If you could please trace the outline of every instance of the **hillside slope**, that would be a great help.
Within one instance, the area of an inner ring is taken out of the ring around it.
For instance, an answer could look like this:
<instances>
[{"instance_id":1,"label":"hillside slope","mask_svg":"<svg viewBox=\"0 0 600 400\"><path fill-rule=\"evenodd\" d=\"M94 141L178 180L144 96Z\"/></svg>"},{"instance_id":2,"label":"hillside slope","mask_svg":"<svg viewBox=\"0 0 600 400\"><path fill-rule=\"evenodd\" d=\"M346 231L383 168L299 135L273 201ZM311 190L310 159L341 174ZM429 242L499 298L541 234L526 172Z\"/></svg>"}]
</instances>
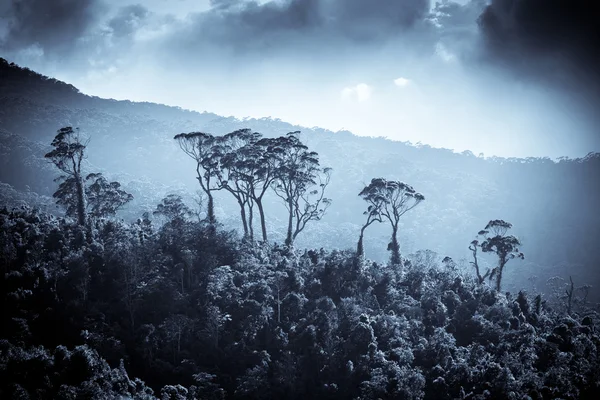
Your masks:
<instances>
[{"instance_id":1,"label":"hillside slope","mask_svg":"<svg viewBox=\"0 0 600 400\"><path fill-rule=\"evenodd\" d=\"M404 180L425 195L427 200L405 217L399 234L404 255L422 249L430 249L458 260L469 255L468 244L490 219L500 218L514 223L514 233L522 239L526 261L509 263L506 277L507 287L530 287L529 277L538 276L537 285L554 275L573 276L577 283L599 283L597 266L600 262L600 214L596 211L600 200L600 154L590 154L587 158L572 160L481 158L468 153L458 154L448 150L377 138L358 137L348 132L333 132L317 128L307 129L269 118L240 120L207 113L199 113L157 104L110 100L87 96L71 85L43 76L0 59L0 180L18 191L28 191L47 196L54 192L56 171L42 158L57 129L68 125L78 127L91 139L88 148L88 170L102 172L122 183L136 198L120 216L129 220L139 217L143 211L151 211L165 194L173 192L182 193L191 206L197 187L193 162L181 152L172 138L179 132L200 131L222 134L241 128L250 128L268 137L279 136L291 131L302 130L302 140L320 155L322 165L332 167L334 172L328 194L334 201L324 220L308 227L299 239L298 246L334 248L353 248L363 219L364 203L357 195L367 181L374 177ZM380 261L387 259L388 227L382 224L367 232L365 247L367 256ZM268 222L274 240L282 241L284 208L273 195L267 202ZM229 227L239 227L233 202L220 192L217 197L217 217Z\"/></svg>"}]
</instances>

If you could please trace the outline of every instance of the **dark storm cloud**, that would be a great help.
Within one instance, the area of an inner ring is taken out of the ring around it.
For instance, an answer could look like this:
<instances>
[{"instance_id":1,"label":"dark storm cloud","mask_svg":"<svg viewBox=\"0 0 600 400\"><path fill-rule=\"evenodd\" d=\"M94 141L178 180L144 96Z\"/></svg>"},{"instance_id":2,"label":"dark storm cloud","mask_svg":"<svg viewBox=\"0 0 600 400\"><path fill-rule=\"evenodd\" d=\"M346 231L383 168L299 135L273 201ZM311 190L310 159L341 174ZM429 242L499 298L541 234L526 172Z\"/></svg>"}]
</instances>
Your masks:
<instances>
[{"instance_id":1,"label":"dark storm cloud","mask_svg":"<svg viewBox=\"0 0 600 400\"><path fill-rule=\"evenodd\" d=\"M313 44L318 46L335 39L345 39L353 42L360 41L368 42L387 39L402 33L424 21L429 11L429 0L297 0L273 1L261 4L253 1L218 0L211 2L212 7L209 11L197 14L193 18L188 33L189 42L202 42L207 40L237 48L252 48L285 46L290 39L297 41L319 38Z\"/></svg>"},{"instance_id":2,"label":"dark storm cloud","mask_svg":"<svg viewBox=\"0 0 600 400\"><path fill-rule=\"evenodd\" d=\"M4 26L4 30L0 43L0 48L9 51L24 49L34 45L40 47L44 52L59 55L69 52L76 41L85 35L91 25L95 23L96 19L103 7L98 0L11 0L2 7L2 22Z\"/></svg>"},{"instance_id":3,"label":"dark storm cloud","mask_svg":"<svg viewBox=\"0 0 600 400\"><path fill-rule=\"evenodd\" d=\"M585 87L596 95L600 95L600 70L597 65L600 60L600 14L592 1L586 0L492 0L479 19L488 54L492 60L519 74L526 74L527 78L540 79L565 88Z\"/></svg>"},{"instance_id":4,"label":"dark storm cloud","mask_svg":"<svg viewBox=\"0 0 600 400\"><path fill-rule=\"evenodd\" d=\"M117 15L110 19L107 26L111 29L112 33L115 37L121 37L128 36L137 31L149 16L150 12L143 6L138 4L136 5L131 5L123 7L118 10Z\"/></svg>"}]
</instances>

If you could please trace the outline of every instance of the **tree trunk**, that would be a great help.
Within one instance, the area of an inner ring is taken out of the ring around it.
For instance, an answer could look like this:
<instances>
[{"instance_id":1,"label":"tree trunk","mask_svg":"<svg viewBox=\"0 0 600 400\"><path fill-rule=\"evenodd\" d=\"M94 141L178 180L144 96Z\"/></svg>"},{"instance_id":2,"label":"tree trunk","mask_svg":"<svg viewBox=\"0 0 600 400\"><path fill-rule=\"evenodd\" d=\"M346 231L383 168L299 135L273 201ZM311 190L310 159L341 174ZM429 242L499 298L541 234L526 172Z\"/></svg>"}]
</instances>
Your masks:
<instances>
[{"instance_id":1,"label":"tree trunk","mask_svg":"<svg viewBox=\"0 0 600 400\"><path fill-rule=\"evenodd\" d=\"M215 214L214 213L214 204L213 195L212 195L210 190L207 191L208 203L208 209L207 211L209 224L214 225L216 222Z\"/></svg>"},{"instance_id":2,"label":"tree trunk","mask_svg":"<svg viewBox=\"0 0 600 400\"><path fill-rule=\"evenodd\" d=\"M77 211L78 223L81 227L86 225L86 213L85 211L86 207L86 203L84 185L82 178L80 174L76 173L74 177L76 184L77 206Z\"/></svg>"},{"instance_id":3,"label":"tree trunk","mask_svg":"<svg viewBox=\"0 0 600 400\"><path fill-rule=\"evenodd\" d=\"M364 255L364 251L363 242L364 232L367 226L363 226L361 229L361 230L357 246L356 255L360 257Z\"/></svg>"},{"instance_id":4,"label":"tree trunk","mask_svg":"<svg viewBox=\"0 0 600 400\"><path fill-rule=\"evenodd\" d=\"M184 268L182 265L181 270L181 293L183 296L184 292Z\"/></svg>"},{"instance_id":5,"label":"tree trunk","mask_svg":"<svg viewBox=\"0 0 600 400\"><path fill-rule=\"evenodd\" d=\"M262 203L262 199L255 199L255 201L258 207L261 222L262 236L263 242L267 242L267 236L266 223L264 211Z\"/></svg>"},{"instance_id":6,"label":"tree trunk","mask_svg":"<svg viewBox=\"0 0 600 400\"><path fill-rule=\"evenodd\" d=\"M288 202L289 212L288 224L288 228L286 240L285 244L290 247L293 243L293 232L292 228L293 222L293 204L291 200L291 198Z\"/></svg>"},{"instance_id":7,"label":"tree trunk","mask_svg":"<svg viewBox=\"0 0 600 400\"><path fill-rule=\"evenodd\" d=\"M504 265L505 265L506 261L502 260L501 259L499 265L498 269L496 285L496 289L499 293L501 289L501 283Z\"/></svg>"},{"instance_id":8,"label":"tree trunk","mask_svg":"<svg viewBox=\"0 0 600 400\"><path fill-rule=\"evenodd\" d=\"M240 212L243 225L244 234L244 238L246 238L248 235L248 227L245 210L244 204L240 201L238 199L238 203L240 207Z\"/></svg>"},{"instance_id":9,"label":"tree trunk","mask_svg":"<svg viewBox=\"0 0 600 400\"><path fill-rule=\"evenodd\" d=\"M357 256L362 256L364 255L363 240L363 235L361 232L361 234L358 241L356 253Z\"/></svg>"},{"instance_id":10,"label":"tree trunk","mask_svg":"<svg viewBox=\"0 0 600 400\"><path fill-rule=\"evenodd\" d=\"M249 206L248 226L249 234L249 238L252 243L254 239L253 222L253 208L250 204Z\"/></svg>"},{"instance_id":11,"label":"tree trunk","mask_svg":"<svg viewBox=\"0 0 600 400\"><path fill-rule=\"evenodd\" d=\"M401 260L400 247L397 238L397 227L393 227L391 242L389 246L389 250L391 251L391 263L400 265L401 264Z\"/></svg>"}]
</instances>

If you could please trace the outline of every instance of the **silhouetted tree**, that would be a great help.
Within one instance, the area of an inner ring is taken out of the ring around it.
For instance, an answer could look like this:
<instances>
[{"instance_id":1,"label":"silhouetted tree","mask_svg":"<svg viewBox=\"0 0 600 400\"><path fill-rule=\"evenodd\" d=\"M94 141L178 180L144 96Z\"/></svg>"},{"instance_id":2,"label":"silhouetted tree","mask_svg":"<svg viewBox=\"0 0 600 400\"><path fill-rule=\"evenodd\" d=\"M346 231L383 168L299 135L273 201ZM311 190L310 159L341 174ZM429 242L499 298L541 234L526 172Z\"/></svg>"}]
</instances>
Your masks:
<instances>
[{"instance_id":1,"label":"silhouetted tree","mask_svg":"<svg viewBox=\"0 0 600 400\"><path fill-rule=\"evenodd\" d=\"M251 205L255 204L259 212L262 236L262 239L265 243L268 239L266 227L266 220L263 202L263 198L277 177L279 162L276 151L277 139L267 138L263 138L255 143L251 143L243 147L238 150L235 159L236 165L239 173L238 176L244 183Z\"/></svg>"},{"instance_id":2,"label":"silhouetted tree","mask_svg":"<svg viewBox=\"0 0 600 400\"><path fill-rule=\"evenodd\" d=\"M178 142L181 149L189 156L196 161L196 169L198 182L208 198L207 213L208 222L213 226L216 222L214 211L214 201L212 192L220 189L217 184L218 184L217 174L220 169L220 154L214 151L220 148L215 145L216 141L215 137L210 134L201 132L180 133L173 138Z\"/></svg>"},{"instance_id":3,"label":"silhouetted tree","mask_svg":"<svg viewBox=\"0 0 600 400\"><path fill-rule=\"evenodd\" d=\"M361 228L360 234L357 246L357 256L364 256L364 251L363 242L364 232L372 223L377 222L382 222L381 216L381 212L380 208L382 204L378 202L378 204L371 203L368 207L367 211L364 212L363 215L367 215L367 220Z\"/></svg>"},{"instance_id":4,"label":"silhouetted tree","mask_svg":"<svg viewBox=\"0 0 600 400\"><path fill-rule=\"evenodd\" d=\"M321 219L331 203L330 199L324 197L325 190L330 180L331 168L320 169L318 153L309 151L307 146L303 144L297 136L300 132L297 130L275 140L270 147L274 157L276 157L277 167L275 171L275 179L272 186L276 195L282 199L288 212L288 226L285 245L290 246L309 221L317 221Z\"/></svg>"},{"instance_id":5,"label":"silhouetted tree","mask_svg":"<svg viewBox=\"0 0 600 400\"><path fill-rule=\"evenodd\" d=\"M471 250L473 258L473 261L469 262L474 266L476 272L477 278L479 284L482 284L485 280L490 275L491 271L492 270L489 270L482 276L480 272L480 268L479 266L477 253L478 253L479 240L473 240L469 246L469 250Z\"/></svg>"},{"instance_id":6,"label":"silhouetted tree","mask_svg":"<svg viewBox=\"0 0 600 400\"><path fill-rule=\"evenodd\" d=\"M56 200L56 204L65 207L65 215L78 219L78 204L79 206L77 187L77 179L71 176L62 175L54 180L56 182L60 182L57 190L53 194L53 196ZM88 208L84 206L84 212ZM85 192L85 186L84 188L84 194ZM85 203L87 207L87 202L85 202Z\"/></svg>"},{"instance_id":7,"label":"silhouetted tree","mask_svg":"<svg viewBox=\"0 0 600 400\"><path fill-rule=\"evenodd\" d=\"M502 220L491 220L484 229L478 233L486 239L480 245L482 252L494 252L498 257L498 265L490 271L489 276L490 280L496 278L496 290L500 291L502 276L506 263L511 259L517 258L524 259L523 253L519 252L520 241L514 236L510 235L506 235L507 231L512 228L512 224ZM489 237L490 233L494 236Z\"/></svg>"},{"instance_id":8,"label":"silhouetted tree","mask_svg":"<svg viewBox=\"0 0 600 400\"><path fill-rule=\"evenodd\" d=\"M84 158L84 151L87 145L82 143L78 128L65 127L58 130L57 134L51 144L55 148L44 156L50 159L58 169L65 173L68 183L68 187L73 182L75 189L76 211L78 224L82 226L86 224L86 199L81 164ZM60 203L65 196L72 196L60 188L53 196L58 198ZM63 185L63 189L67 187Z\"/></svg>"},{"instance_id":9,"label":"silhouetted tree","mask_svg":"<svg viewBox=\"0 0 600 400\"><path fill-rule=\"evenodd\" d=\"M221 167L217 173L220 188L224 189L232 195L236 200L240 208L240 212L244 233L244 237L253 240L253 211L254 201L251 195L253 188L255 174L259 166L255 157L257 157L254 144L260 137L259 133L253 132L249 129L241 129L225 135L221 138L217 138L215 146L215 153L222 154L221 163Z\"/></svg>"},{"instance_id":10,"label":"silhouetted tree","mask_svg":"<svg viewBox=\"0 0 600 400\"><path fill-rule=\"evenodd\" d=\"M387 248L392 252L391 260L392 264L401 264L400 246L397 239L397 235L400 217L415 207L425 199L423 195L415 191L413 187L402 182L398 181L388 181L382 178L374 178L369 185L364 188L359 194L364 200L377 209L380 216L387 219L392 227L392 232L391 241Z\"/></svg>"}]
</instances>

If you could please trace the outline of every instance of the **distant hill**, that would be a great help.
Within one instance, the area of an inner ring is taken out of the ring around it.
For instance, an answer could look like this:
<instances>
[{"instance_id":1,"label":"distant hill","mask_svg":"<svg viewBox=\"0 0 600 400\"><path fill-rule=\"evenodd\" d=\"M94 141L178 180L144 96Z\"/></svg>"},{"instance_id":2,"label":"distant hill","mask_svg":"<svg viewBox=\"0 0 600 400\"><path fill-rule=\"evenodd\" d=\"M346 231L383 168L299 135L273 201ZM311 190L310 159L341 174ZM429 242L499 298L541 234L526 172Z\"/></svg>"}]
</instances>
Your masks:
<instances>
[{"instance_id":1,"label":"distant hill","mask_svg":"<svg viewBox=\"0 0 600 400\"><path fill-rule=\"evenodd\" d=\"M469 255L468 244L490 219L503 219L514 223L513 233L522 238L525 261L513 261L507 266L506 287L531 287L530 276L538 276L537 285L541 287L546 279L556 274L566 278L572 273L576 284L590 283L600 285L600 214L597 209L600 202L600 154L592 153L584 158L555 161L545 158L516 159L475 157L470 151L459 154L449 150L378 138L359 137L347 132L333 132L317 128L304 128L270 118L241 120L223 117L208 112L200 113L158 104L110 100L85 95L73 86L0 59L0 182L0 201L14 205L20 192L26 200L48 198L55 189L56 170L42 158L58 128L65 126L79 127L90 138L88 168L119 180L136 199L120 216L128 220L138 218L143 211L151 211L166 193L181 193L191 206L197 186L193 164L173 142L176 133L202 130L216 134L224 134L243 127L252 129L270 137L301 129L303 141L320 154L322 165L333 167L332 182L328 192L334 203L323 220L308 227L299 239L299 246L335 248L354 248L366 204L356 195L372 177L404 180L426 196L426 201L404 217L400 235L403 254L412 253L420 249L430 249L458 260ZM366 232L365 247L367 256L380 261L387 258L388 228L382 224ZM275 232L271 237L281 242L283 235L283 208L273 195L268 202L268 223ZM217 199L218 218L229 227L239 228L234 205L223 193Z\"/></svg>"}]
</instances>

